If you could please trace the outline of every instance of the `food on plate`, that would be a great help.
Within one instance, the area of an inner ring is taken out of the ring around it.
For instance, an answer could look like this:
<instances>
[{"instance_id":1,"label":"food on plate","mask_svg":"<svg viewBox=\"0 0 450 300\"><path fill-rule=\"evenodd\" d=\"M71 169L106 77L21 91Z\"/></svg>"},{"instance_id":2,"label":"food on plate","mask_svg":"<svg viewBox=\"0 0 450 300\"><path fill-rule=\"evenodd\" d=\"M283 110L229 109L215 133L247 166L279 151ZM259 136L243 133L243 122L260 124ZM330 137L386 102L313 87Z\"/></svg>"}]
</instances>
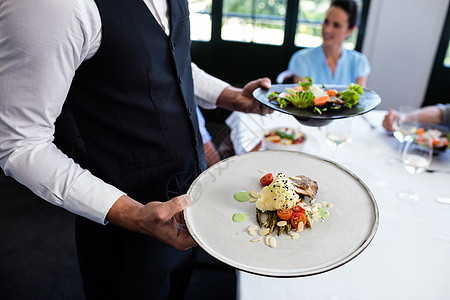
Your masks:
<instances>
[{"instance_id":1,"label":"food on plate","mask_svg":"<svg viewBox=\"0 0 450 300\"><path fill-rule=\"evenodd\" d=\"M249 192L243 191L239 191L241 192L236 192L233 196L235 200L240 202L244 202L248 201L251 197L251 194Z\"/></svg>"},{"instance_id":2,"label":"food on plate","mask_svg":"<svg viewBox=\"0 0 450 300\"><path fill-rule=\"evenodd\" d=\"M301 144L306 141L306 137L304 133L295 129L291 128L281 128L273 130L272 130L265 134L265 139L270 142L279 144L284 145L294 145Z\"/></svg>"},{"instance_id":3,"label":"food on plate","mask_svg":"<svg viewBox=\"0 0 450 300\"><path fill-rule=\"evenodd\" d=\"M329 217L329 213L328 208L332 207L332 204L323 202L322 203L316 202L316 196L318 192L318 183L305 175L287 176L284 173L280 172L274 177L272 173L267 173L259 179L262 188L260 192L253 190L250 192L242 191L238 192L233 195L234 199L240 202L245 202L249 200L251 203L255 202L257 225L252 225L247 228L248 234L253 237L250 241L254 243L262 241L264 236L265 244L273 248L277 247L277 239L270 235L277 229L275 235L279 236L284 233L290 236L291 239L299 239L299 233L305 228L312 228L312 223L319 221L323 221ZM232 219L235 222L243 222L247 220L247 214L240 212L233 214ZM309 204L305 201L309 199Z\"/></svg>"},{"instance_id":4,"label":"food on plate","mask_svg":"<svg viewBox=\"0 0 450 300\"><path fill-rule=\"evenodd\" d=\"M244 213L240 213L242 212L233 214L232 219L235 222L245 222L243 221L247 220L247 215Z\"/></svg>"},{"instance_id":5,"label":"food on plate","mask_svg":"<svg viewBox=\"0 0 450 300\"><path fill-rule=\"evenodd\" d=\"M449 148L450 132L445 132L437 128L429 128L419 127L414 135L414 139L417 144L427 147L431 143L434 150L441 151L445 151Z\"/></svg>"},{"instance_id":6,"label":"food on plate","mask_svg":"<svg viewBox=\"0 0 450 300\"><path fill-rule=\"evenodd\" d=\"M299 239L298 232L302 231L304 227L308 228L312 228L311 224L315 222L325 220L329 215L328 208L333 206L328 203L317 203L315 199L318 191L318 183L304 175L298 175L289 177L280 171L274 178L272 173L268 173L261 177L260 182L263 187L259 193L255 191L250 192L252 198L256 198L256 216L258 225L252 225L247 228L248 234L253 237L250 241L254 243L262 241L261 237L265 237L265 244L273 248L277 247L277 239L271 235L277 228L276 236L280 236L283 233L289 235L291 239ZM311 205L307 205L306 200L308 196ZM255 238L256 234L260 236Z\"/></svg>"},{"instance_id":7,"label":"food on plate","mask_svg":"<svg viewBox=\"0 0 450 300\"><path fill-rule=\"evenodd\" d=\"M294 176L290 177L291 180L294 187L295 192L301 195L303 195L307 196L311 198L315 198L316 195L318 190L318 183L315 181L303 175L297 175L299 176Z\"/></svg>"},{"instance_id":8,"label":"food on plate","mask_svg":"<svg viewBox=\"0 0 450 300\"><path fill-rule=\"evenodd\" d=\"M273 175L270 173L269 173L265 175L260 179L260 183L264 186L267 186L271 184L273 181Z\"/></svg>"},{"instance_id":9,"label":"food on plate","mask_svg":"<svg viewBox=\"0 0 450 300\"><path fill-rule=\"evenodd\" d=\"M284 108L289 105L302 109L308 109L320 115L321 113L330 109L350 108L358 103L360 96L364 94L363 88L357 84L350 84L347 89L340 91L329 89L323 86L313 85L312 79L305 76L306 82L301 82L296 86L292 88L287 88L285 92L280 92L276 91L269 94L269 101L276 101L280 106L280 108Z\"/></svg>"},{"instance_id":10,"label":"food on plate","mask_svg":"<svg viewBox=\"0 0 450 300\"><path fill-rule=\"evenodd\" d=\"M299 201L299 195L295 193L294 188L291 181L282 173L278 173L277 175L271 183L262 189L256 202L256 207L263 212L266 211L276 211L280 209L288 209L292 207L296 203Z\"/></svg>"}]
</instances>

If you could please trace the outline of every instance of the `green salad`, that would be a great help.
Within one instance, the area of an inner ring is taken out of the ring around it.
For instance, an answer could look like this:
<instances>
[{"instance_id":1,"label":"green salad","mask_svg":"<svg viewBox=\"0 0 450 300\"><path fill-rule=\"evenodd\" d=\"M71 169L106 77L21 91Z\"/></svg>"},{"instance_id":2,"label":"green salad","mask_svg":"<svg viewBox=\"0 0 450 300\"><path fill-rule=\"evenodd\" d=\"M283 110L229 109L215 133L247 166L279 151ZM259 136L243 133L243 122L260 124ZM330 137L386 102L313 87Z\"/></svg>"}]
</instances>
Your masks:
<instances>
[{"instance_id":1,"label":"green salad","mask_svg":"<svg viewBox=\"0 0 450 300\"><path fill-rule=\"evenodd\" d=\"M301 82L296 86L292 88L287 88L285 92L272 92L269 96L269 100L277 102L280 106L281 109L291 105L298 108L311 110L316 113L321 114L329 109L350 108L358 103L360 97L364 92L363 88L357 84L350 84L347 89L339 92L334 89L327 89L324 85L320 86L314 85L312 79L308 77L304 78L308 81Z\"/></svg>"}]
</instances>

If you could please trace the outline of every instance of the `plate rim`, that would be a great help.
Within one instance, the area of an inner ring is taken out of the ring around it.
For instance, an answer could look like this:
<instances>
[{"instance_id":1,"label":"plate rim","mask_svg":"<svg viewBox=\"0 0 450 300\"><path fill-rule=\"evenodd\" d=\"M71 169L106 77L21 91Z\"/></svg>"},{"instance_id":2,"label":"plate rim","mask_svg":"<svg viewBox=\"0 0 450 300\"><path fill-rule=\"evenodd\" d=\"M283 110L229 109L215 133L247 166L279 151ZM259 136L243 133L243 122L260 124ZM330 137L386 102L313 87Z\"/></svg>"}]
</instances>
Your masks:
<instances>
[{"instance_id":1,"label":"plate rim","mask_svg":"<svg viewBox=\"0 0 450 300\"><path fill-rule=\"evenodd\" d=\"M306 156L315 159L321 160L334 166L344 171L359 182L368 194L375 213L373 225L367 236L356 249L356 250L335 262L319 267L309 268L304 271L298 271L283 274L282 272L268 271L264 272L256 269L257 268L244 268L246 266L238 265L233 261L225 261L222 256L212 252L209 247L203 244L200 238L196 235L188 218L188 213L184 212L183 217L186 227L192 237L203 250L213 257L222 262L233 267L238 270L257 275L278 278L292 278L303 277L321 274L335 269L346 264L358 256L368 247L375 237L379 226L379 210L377 202L371 190L364 181L351 171L338 163L327 158L317 155L298 151L284 150L264 150L266 151L250 152L233 156L220 161L206 170L193 181L187 192L188 195L191 195L195 185L205 173L209 169L213 167L226 162L237 157L241 157L263 152L288 152ZM188 206L185 210L189 211L192 206Z\"/></svg>"}]
</instances>

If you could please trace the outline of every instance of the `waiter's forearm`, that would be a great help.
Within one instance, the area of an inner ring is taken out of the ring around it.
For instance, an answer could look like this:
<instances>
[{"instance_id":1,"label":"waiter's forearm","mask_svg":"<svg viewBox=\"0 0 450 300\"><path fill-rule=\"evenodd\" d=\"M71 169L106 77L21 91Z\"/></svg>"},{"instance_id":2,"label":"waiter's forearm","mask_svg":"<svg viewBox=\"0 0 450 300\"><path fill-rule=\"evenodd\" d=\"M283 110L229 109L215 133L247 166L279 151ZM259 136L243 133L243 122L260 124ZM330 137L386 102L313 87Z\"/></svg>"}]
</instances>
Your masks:
<instances>
[{"instance_id":1,"label":"waiter's forearm","mask_svg":"<svg viewBox=\"0 0 450 300\"><path fill-rule=\"evenodd\" d=\"M126 195L122 195L112 206L109 211L106 217L107 220L114 224L132 231L141 232L142 231L139 225L139 212L144 205L138 202Z\"/></svg>"},{"instance_id":2,"label":"waiter's forearm","mask_svg":"<svg viewBox=\"0 0 450 300\"><path fill-rule=\"evenodd\" d=\"M239 103L235 100L242 91L242 89L236 88L232 86L227 86L222 92L219 96L217 100L216 105L222 108L228 109L234 111L239 111L240 109L238 105Z\"/></svg>"}]
</instances>

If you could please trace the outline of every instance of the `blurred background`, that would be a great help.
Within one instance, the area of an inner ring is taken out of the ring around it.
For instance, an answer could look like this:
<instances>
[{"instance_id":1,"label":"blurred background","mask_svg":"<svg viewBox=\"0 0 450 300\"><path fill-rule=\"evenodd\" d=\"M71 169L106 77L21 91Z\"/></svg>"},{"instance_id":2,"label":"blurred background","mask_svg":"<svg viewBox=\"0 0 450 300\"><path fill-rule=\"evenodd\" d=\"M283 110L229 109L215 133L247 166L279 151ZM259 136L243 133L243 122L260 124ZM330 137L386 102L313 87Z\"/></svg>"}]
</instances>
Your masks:
<instances>
[{"instance_id":1,"label":"blurred background","mask_svg":"<svg viewBox=\"0 0 450 300\"><path fill-rule=\"evenodd\" d=\"M321 42L321 24L330 2L326 0L244 0L190 0L191 20L192 54L193 61L206 71L234 85L241 86L252 79L267 76L274 82L278 74L287 69L288 61L293 53L302 48L319 46ZM367 87L377 92L382 97L383 101L379 109L387 109L409 104L417 107L437 103L448 102L448 93L450 89L447 84L450 80L450 62L449 39L450 29L449 0L435 0L431 1L411 0L358 0L361 16L358 28L344 46L362 52L369 60L372 68ZM219 110L213 114L203 111L207 120L221 121L227 113Z\"/></svg>"}]
</instances>

